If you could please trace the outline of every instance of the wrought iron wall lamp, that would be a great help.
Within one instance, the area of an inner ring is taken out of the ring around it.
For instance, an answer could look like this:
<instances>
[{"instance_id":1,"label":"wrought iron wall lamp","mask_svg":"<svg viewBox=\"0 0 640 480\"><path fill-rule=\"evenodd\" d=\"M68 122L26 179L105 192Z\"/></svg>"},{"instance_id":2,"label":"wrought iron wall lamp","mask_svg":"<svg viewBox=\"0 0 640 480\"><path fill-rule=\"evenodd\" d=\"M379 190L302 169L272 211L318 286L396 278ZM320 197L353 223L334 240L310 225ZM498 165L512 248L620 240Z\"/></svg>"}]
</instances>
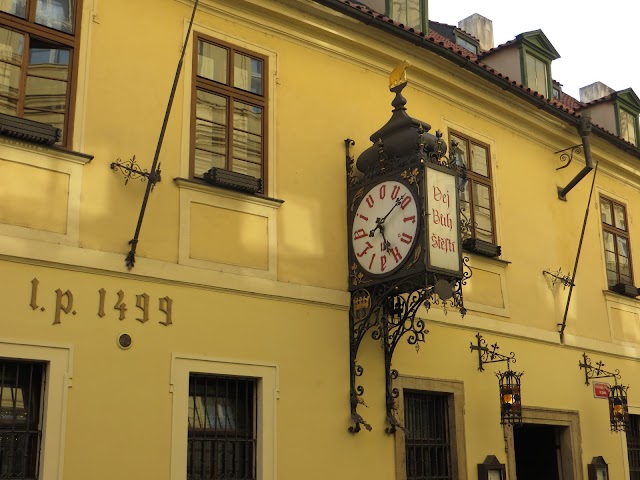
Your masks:
<instances>
[{"instance_id":1,"label":"wrought iron wall lamp","mask_svg":"<svg viewBox=\"0 0 640 480\"><path fill-rule=\"evenodd\" d=\"M613 378L615 384L610 387L608 398L611 431L626 431L629 427L629 419L627 397L627 391L630 386L618 385L618 381L621 377L619 370L612 372L607 371L603 369L604 365L603 361L599 361L593 366L591 360L586 353L583 353L583 361L579 362L579 367L585 371L585 384L590 386L590 380L598 378Z\"/></svg>"},{"instance_id":2,"label":"wrought iron wall lamp","mask_svg":"<svg viewBox=\"0 0 640 480\"><path fill-rule=\"evenodd\" d=\"M470 347L471 353L478 351L478 371L484 371L484 364L490 363L507 362L507 370L503 372L499 371L496 374L499 384L501 425L522 423L521 395L521 378L524 372L516 372L510 369L511 363L516 363L515 353L511 351L509 355L504 355L497 352L499 348L497 342L489 346L480 333L477 333L476 338L477 340L475 345L471 342Z\"/></svg>"}]
</instances>

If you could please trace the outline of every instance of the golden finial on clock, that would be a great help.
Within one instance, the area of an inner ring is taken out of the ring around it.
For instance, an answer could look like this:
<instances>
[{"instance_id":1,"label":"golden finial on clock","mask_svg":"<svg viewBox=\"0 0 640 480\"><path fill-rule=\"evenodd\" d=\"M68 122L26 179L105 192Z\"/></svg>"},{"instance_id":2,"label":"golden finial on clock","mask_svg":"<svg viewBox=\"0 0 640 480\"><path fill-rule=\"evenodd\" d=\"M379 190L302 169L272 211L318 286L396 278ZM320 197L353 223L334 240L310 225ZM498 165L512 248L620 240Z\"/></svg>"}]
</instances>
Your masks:
<instances>
[{"instance_id":1,"label":"golden finial on clock","mask_svg":"<svg viewBox=\"0 0 640 480\"><path fill-rule=\"evenodd\" d=\"M397 86L407 82L406 73L406 69L412 65L405 59L401 64L394 68L389 77L389 90Z\"/></svg>"}]
</instances>

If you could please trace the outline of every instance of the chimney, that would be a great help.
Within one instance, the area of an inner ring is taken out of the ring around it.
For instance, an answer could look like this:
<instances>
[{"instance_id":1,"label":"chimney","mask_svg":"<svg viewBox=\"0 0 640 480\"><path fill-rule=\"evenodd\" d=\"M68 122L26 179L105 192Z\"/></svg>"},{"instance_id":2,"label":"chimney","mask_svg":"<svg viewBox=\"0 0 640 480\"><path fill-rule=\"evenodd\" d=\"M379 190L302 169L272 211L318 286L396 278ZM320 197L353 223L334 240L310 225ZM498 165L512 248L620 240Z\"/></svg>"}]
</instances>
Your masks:
<instances>
[{"instance_id":1,"label":"chimney","mask_svg":"<svg viewBox=\"0 0 640 480\"><path fill-rule=\"evenodd\" d=\"M481 50L485 51L494 47L494 42L492 22L490 19L486 18L479 14L476 13L462 20L458 23L458 27L468 33L475 37L479 40Z\"/></svg>"},{"instance_id":2,"label":"chimney","mask_svg":"<svg viewBox=\"0 0 640 480\"><path fill-rule=\"evenodd\" d=\"M601 82L596 82L592 84L579 89L580 101L584 103L588 103L594 100L596 100L616 92L614 90Z\"/></svg>"}]
</instances>

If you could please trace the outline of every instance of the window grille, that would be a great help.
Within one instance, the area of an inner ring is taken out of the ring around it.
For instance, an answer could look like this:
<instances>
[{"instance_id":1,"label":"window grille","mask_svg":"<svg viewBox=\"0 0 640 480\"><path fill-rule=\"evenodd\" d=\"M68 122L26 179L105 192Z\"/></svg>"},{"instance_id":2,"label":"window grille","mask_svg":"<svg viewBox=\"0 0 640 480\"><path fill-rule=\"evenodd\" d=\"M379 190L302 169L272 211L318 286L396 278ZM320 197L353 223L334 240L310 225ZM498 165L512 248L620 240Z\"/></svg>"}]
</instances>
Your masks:
<instances>
[{"instance_id":1,"label":"window grille","mask_svg":"<svg viewBox=\"0 0 640 480\"><path fill-rule=\"evenodd\" d=\"M256 379L192 374L190 378L189 393L187 480L252 480L256 478L256 444L255 427L257 419L256 403Z\"/></svg>"},{"instance_id":2,"label":"window grille","mask_svg":"<svg viewBox=\"0 0 640 480\"><path fill-rule=\"evenodd\" d=\"M405 445L406 454L407 480L453 480L453 470L451 456L451 451L449 411L449 395L437 393L404 391L406 436Z\"/></svg>"},{"instance_id":3,"label":"window grille","mask_svg":"<svg viewBox=\"0 0 640 480\"><path fill-rule=\"evenodd\" d=\"M40 460L41 436L41 419L43 408L44 363L0 359L0 479L37 479Z\"/></svg>"},{"instance_id":4,"label":"window grille","mask_svg":"<svg viewBox=\"0 0 640 480\"><path fill-rule=\"evenodd\" d=\"M628 452L629 468L630 480L640 480L640 415L629 415L630 421L629 427L626 431L627 447Z\"/></svg>"}]
</instances>

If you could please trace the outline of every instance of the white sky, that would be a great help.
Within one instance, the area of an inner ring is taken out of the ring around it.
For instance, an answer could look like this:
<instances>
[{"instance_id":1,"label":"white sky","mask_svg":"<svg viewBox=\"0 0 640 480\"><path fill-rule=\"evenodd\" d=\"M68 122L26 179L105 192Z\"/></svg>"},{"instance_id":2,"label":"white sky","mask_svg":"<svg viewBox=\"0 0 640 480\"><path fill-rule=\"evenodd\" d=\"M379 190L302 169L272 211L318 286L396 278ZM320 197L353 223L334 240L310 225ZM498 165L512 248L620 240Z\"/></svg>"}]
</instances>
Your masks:
<instances>
[{"instance_id":1,"label":"white sky","mask_svg":"<svg viewBox=\"0 0 640 480\"><path fill-rule=\"evenodd\" d=\"M458 21L476 13L492 20L495 46L512 39L520 33L541 29L562 58L552 62L552 77L563 85L563 91L579 99L579 88L600 81L617 91L631 87L640 97L640 55L638 51L638 27L640 23L640 0L539 0L531 2L514 0L428 0L428 15L430 20L457 26Z\"/></svg>"}]
</instances>

